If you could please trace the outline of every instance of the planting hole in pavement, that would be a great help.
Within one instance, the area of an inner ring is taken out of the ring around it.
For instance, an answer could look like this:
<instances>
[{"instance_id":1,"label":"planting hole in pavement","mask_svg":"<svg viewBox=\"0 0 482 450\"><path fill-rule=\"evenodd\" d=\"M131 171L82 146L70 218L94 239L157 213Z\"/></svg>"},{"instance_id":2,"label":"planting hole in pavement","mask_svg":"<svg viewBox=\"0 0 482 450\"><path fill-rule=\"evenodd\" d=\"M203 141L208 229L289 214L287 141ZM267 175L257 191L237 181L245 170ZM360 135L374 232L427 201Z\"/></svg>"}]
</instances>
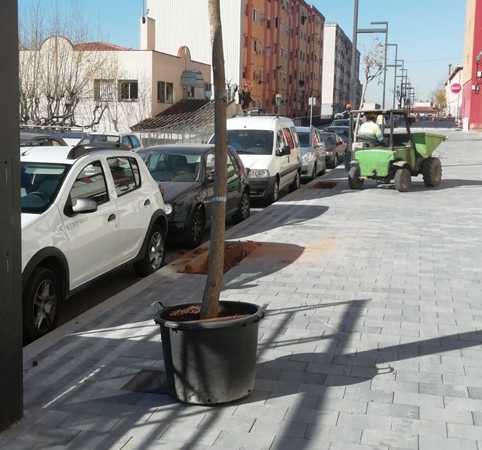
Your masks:
<instances>
[{"instance_id":1,"label":"planting hole in pavement","mask_svg":"<svg viewBox=\"0 0 482 450\"><path fill-rule=\"evenodd\" d=\"M309 187L315 189L331 189L337 185L338 183L339 182L324 180L320 180Z\"/></svg>"}]
</instances>

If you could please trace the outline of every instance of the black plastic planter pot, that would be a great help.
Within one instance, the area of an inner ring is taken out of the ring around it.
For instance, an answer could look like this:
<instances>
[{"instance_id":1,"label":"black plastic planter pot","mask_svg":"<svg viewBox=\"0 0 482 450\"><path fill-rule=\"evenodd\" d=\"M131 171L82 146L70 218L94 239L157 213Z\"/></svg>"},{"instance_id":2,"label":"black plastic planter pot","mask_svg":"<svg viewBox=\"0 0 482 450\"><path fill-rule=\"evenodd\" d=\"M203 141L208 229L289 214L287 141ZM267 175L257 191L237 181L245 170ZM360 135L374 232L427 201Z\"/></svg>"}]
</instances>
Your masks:
<instances>
[{"instance_id":1,"label":"black plastic planter pot","mask_svg":"<svg viewBox=\"0 0 482 450\"><path fill-rule=\"evenodd\" d=\"M222 301L220 305L235 310L237 314L248 314L243 317L217 321L199 321L177 322L165 319L172 310L200 304L196 303L180 304L163 309L155 316L155 321L160 327L166 374L171 395L183 402L198 404L215 404L233 401L249 395L253 389L257 354L258 326L260 319L264 317L265 308L251 303Z\"/></svg>"}]
</instances>

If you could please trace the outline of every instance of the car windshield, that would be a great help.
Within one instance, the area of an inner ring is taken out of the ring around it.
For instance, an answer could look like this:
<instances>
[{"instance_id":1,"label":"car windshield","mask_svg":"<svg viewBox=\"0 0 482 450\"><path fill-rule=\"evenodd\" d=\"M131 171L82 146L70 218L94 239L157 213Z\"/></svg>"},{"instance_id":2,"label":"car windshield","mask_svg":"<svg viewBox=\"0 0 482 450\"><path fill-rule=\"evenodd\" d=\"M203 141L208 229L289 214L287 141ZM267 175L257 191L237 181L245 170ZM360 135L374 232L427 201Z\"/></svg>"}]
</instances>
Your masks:
<instances>
[{"instance_id":1,"label":"car windshield","mask_svg":"<svg viewBox=\"0 0 482 450\"><path fill-rule=\"evenodd\" d=\"M311 132L307 131L301 131L297 130L297 131L299 138L300 144L302 147L306 147L311 146Z\"/></svg>"},{"instance_id":2,"label":"car windshield","mask_svg":"<svg viewBox=\"0 0 482 450\"><path fill-rule=\"evenodd\" d=\"M152 176L156 181L189 182L197 181L199 177L201 156L197 154L167 153L147 153L139 153L147 166Z\"/></svg>"},{"instance_id":3,"label":"car windshield","mask_svg":"<svg viewBox=\"0 0 482 450\"><path fill-rule=\"evenodd\" d=\"M119 136L111 135L95 135L91 134L84 137L79 143L79 145L89 144L102 143L119 143L120 139Z\"/></svg>"},{"instance_id":4,"label":"car windshield","mask_svg":"<svg viewBox=\"0 0 482 450\"><path fill-rule=\"evenodd\" d=\"M235 150L238 154L271 155L273 150L274 132L269 130L260 130L245 129L241 130L227 130L228 140L228 145ZM215 141L214 135L210 142L212 145Z\"/></svg>"},{"instance_id":5,"label":"car windshield","mask_svg":"<svg viewBox=\"0 0 482 450\"><path fill-rule=\"evenodd\" d=\"M39 214L43 212L52 204L69 169L69 165L29 162L21 162L21 213L28 213Z\"/></svg>"}]
</instances>

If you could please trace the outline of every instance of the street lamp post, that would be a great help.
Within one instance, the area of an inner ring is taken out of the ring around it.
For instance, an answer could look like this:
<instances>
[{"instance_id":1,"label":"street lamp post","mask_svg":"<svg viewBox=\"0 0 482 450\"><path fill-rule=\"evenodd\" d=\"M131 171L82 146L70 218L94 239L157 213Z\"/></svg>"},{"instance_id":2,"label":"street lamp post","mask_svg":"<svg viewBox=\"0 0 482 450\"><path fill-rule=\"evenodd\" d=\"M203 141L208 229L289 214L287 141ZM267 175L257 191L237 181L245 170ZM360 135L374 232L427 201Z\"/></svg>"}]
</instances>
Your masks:
<instances>
[{"instance_id":1,"label":"street lamp post","mask_svg":"<svg viewBox=\"0 0 482 450\"><path fill-rule=\"evenodd\" d=\"M387 46L391 46L395 47L395 60L393 65L387 65L387 67L393 67L394 69L394 74L393 95L393 104L392 108L395 109L396 101L396 87L397 73L397 69L398 67L402 67L402 65L398 65L398 44L387 44Z\"/></svg>"},{"instance_id":2,"label":"street lamp post","mask_svg":"<svg viewBox=\"0 0 482 450\"><path fill-rule=\"evenodd\" d=\"M352 53L351 65L350 88L350 103L353 105L354 109L357 109L357 106L355 106L355 90L356 92L355 86L356 80L355 74L356 70L357 42L358 18L359 0L354 0L354 15L353 30Z\"/></svg>"},{"instance_id":3,"label":"street lamp post","mask_svg":"<svg viewBox=\"0 0 482 450\"><path fill-rule=\"evenodd\" d=\"M385 49L384 58L384 69L383 86L382 107L384 109L385 109L386 87L386 82L387 62L387 58L388 36L388 24L390 24L386 21L381 21L383 22L371 22L372 25L385 25L385 46L384 51Z\"/></svg>"}]
</instances>

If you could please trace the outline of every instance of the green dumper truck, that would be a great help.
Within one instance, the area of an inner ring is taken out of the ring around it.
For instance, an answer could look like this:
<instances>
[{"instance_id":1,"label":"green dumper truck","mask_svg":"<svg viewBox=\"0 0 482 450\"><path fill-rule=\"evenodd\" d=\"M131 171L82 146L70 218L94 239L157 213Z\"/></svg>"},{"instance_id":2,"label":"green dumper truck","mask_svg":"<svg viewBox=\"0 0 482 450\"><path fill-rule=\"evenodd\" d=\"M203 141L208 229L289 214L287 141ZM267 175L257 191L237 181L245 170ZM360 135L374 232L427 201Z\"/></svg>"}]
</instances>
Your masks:
<instances>
[{"instance_id":1,"label":"green dumper truck","mask_svg":"<svg viewBox=\"0 0 482 450\"><path fill-rule=\"evenodd\" d=\"M389 111L375 111L386 116L388 122L384 134L389 142L389 146L377 146L364 138L349 140L349 147L352 148L348 180L351 189L362 189L365 179L371 179L384 184L390 183L393 179L396 189L400 192L405 192L409 190L411 185L411 177L422 174L424 183L427 187L434 187L440 185L442 170L440 159L432 156L435 149L447 138L443 135L420 132L412 133L410 129L410 120L404 110L391 110ZM359 111L352 111L350 119L353 124L355 113L363 113Z\"/></svg>"}]
</instances>

